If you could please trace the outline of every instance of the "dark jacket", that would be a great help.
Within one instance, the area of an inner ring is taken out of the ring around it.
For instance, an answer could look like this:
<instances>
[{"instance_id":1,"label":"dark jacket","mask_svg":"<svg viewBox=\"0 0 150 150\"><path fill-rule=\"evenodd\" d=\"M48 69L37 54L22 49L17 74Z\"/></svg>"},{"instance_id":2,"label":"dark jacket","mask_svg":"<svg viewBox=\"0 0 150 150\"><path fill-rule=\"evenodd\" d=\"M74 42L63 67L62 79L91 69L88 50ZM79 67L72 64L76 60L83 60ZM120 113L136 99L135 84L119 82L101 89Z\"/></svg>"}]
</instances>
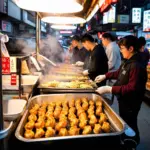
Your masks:
<instances>
[{"instance_id":1,"label":"dark jacket","mask_svg":"<svg viewBox=\"0 0 150 150\"><path fill-rule=\"evenodd\" d=\"M108 72L108 61L104 48L99 44L100 45L96 45L94 49L91 53L90 55L89 66L88 70L89 74L89 77L93 80L95 80L96 76L104 74L107 72Z\"/></svg>"},{"instance_id":2,"label":"dark jacket","mask_svg":"<svg viewBox=\"0 0 150 150\"><path fill-rule=\"evenodd\" d=\"M140 63L138 59L138 54L133 55L130 59L125 61L116 72L110 72L106 74L106 78L109 79L117 79L117 81L112 88L112 93L116 95L117 95L119 103L125 108L131 110L139 110L141 105L145 90L145 86L147 79L147 75L146 70Z\"/></svg>"},{"instance_id":3,"label":"dark jacket","mask_svg":"<svg viewBox=\"0 0 150 150\"><path fill-rule=\"evenodd\" d=\"M83 47L80 49L77 48L79 47L74 47L76 48L73 48L72 63L77 63L75 62L80 61L85 62L85 61L89 56L89 52Z\"/></svg>"}]
</instances>

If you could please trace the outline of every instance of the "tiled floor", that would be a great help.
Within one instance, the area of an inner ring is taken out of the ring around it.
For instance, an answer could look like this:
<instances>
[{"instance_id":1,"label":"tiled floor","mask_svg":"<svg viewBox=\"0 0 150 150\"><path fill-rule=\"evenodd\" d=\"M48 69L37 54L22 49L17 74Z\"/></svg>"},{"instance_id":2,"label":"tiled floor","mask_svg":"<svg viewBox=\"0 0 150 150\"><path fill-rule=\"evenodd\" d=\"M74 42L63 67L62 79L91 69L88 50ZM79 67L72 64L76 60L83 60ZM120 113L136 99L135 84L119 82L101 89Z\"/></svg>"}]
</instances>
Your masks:
<instances>
[{"instance_id":1,"label":"tiled floor","mask_svg":"<svg viewBox=\"0 0 150 150\"><path fill-rule=\"evenodd\" d=\"M141 108L141 109L138 116L138 125L140 132L141 142L137 148L137 150L150 150L150 107L147 103L143 102ZM117 100L115 100L112 106L112 107L115 111L116 112L118 113L118 107Z\"/></svg>"}]
</instances>

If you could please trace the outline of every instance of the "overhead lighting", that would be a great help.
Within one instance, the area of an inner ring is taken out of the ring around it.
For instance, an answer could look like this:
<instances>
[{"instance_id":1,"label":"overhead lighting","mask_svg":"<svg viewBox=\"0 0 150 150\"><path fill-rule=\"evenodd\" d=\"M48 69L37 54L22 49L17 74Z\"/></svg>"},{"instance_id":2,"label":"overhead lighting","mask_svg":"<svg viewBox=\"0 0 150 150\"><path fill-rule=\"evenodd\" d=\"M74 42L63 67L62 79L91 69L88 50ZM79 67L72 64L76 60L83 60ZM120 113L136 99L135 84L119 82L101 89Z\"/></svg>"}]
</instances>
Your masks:
<instances>
[{"instance_id":1,"label":"overhead lighting","mask_svg":"<svg viewBox=\"0 0 150 150\"><path fill-rule=\"evenodd\" d=\"M99 5L97 3L94 8L87 18L86 21L88 22L95 14L98 10L99 9Z\"/></svg>"},{"instance_id":2,"label":"overhead lighting","mask_svg":"<svg viewBox=\"0 0 150 150\"><path fill-rule=\"evenodd\" d=\"M54 16L46 16L48 17L44 17L43 16L42 21L55 24L77 24L84 23L87 21L83 18L79 17L68 17Z\"/></svg>"},{"instance_id":3,"label":"overhead lighting","mask_svg":"<svg viewBox=\"0 0 150 150\"><path fill-rule=\"evenodd\" d=\"M52 25L51 28L57 29L62 30L60 29L69 30L69 29L72 30L76 29L76 26L72 25Z\"/></svg>"},{"instance_id":4,"label":"overhead lighting","mask_svg":"<svg viewBox=\"0 0 150 150\"><path fill-rule=\"evenodd\" d=\"M26 10L34 11L39 12L56 13L71 13L78 12L83 10L82 2L84 1L81 0L13 0L16 4L19 7Z\"/></svg>"}]
</instances>

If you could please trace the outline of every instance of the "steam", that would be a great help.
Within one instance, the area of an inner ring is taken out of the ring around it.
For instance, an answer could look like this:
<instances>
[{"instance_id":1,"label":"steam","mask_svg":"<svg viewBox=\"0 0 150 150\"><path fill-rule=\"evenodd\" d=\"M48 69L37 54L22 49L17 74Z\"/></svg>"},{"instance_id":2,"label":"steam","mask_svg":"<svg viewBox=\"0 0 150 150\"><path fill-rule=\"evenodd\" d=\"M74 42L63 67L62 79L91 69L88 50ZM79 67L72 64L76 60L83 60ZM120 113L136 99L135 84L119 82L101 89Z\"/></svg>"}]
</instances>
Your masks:
<instances>
[{"instance_id":1,"label":"steam","mask_svg":"<svg viewBox=\"0 0 150 150\"><path fill-rule=\"evenodd\" d=\"M58 41L54 36L48 35L46 39L41 40L40 45L40 54L41 54L47 58L55 63L62 63L64 60L64 55L65 57L64 52L64 51L59 42Z\"/></svg>"}]
</instances>

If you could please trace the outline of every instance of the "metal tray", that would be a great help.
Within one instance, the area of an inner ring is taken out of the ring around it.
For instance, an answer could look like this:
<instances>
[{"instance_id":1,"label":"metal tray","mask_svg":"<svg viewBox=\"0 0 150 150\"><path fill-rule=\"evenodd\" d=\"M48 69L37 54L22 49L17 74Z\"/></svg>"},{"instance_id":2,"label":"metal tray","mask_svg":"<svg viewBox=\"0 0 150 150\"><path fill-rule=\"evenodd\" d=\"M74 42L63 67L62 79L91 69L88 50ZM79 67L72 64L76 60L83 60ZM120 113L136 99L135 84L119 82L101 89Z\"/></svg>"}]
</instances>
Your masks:
<instances>
[{"instance_id":1,"label":"metal tray","mask_svg":"<svg viewBox=\"0 0 150 150\"><path fill-rule=\"evenodd\" d=\"M105 101L100 95L87 93L82 94L80 93L74 93L70 94L53 94L41 95L33 97L30 99L27 107L28 108L25 112L16 130L15 134L16 138L24 142L42 142L60 140L78 139L85 138L101 137L105 137L118 136L122 134L125 130L127 125L113 110ZM29 109L31 109L34 104L41 104L44 102L56 101L61 100L68 100L68 101L72 99L80 98L82 97L86 97L89 99L94 99L92 100L101 99L103 103L103 105L104 111L107 116L109 121L111 125L111 130L114 132L108 133L93 134L85 135L68 136L60 137L51 137L47 138L31 139L27 139L23 137L24 130L24 126L27 121L27 118L29 114Z\"/></svg>"}]
</instances>

